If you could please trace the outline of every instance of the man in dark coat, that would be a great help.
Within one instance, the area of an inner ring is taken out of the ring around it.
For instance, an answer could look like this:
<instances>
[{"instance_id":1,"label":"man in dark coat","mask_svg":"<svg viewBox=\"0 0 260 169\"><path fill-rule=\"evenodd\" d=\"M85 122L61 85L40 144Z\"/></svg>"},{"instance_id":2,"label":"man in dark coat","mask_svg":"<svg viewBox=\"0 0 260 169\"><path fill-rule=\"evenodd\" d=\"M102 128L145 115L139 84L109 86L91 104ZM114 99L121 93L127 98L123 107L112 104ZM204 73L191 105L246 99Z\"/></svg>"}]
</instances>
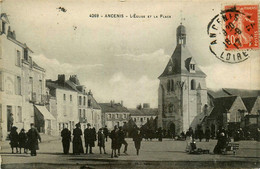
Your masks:
<instances>
[{"instance_id":1,"label":"man in dark coat","mask_svg":"<svg viewBox=\"0 0 260 169\"><path fill-rule=\"evenodd\" d=\"M36 128L35 129L33 122L31 125L31 129L29 130L27 134L28 138L28 146L30 147L28 147L31 152L31 156L35 156L37 155L36 150L39 150L38 139L41 143L41 138Z\"/></svg>"},{"instance_id":2,"label":"man in dark coat","mask_svg":"<svg viewBox=\"0 0 260 169\"><path fill-rule=\"evenodd\" d=\"M63 150L64 154L68 154L69 153L71 138L71 133L68 128L64 128L61 132L62 142Z\"/></svg>"},{"instance_id":3,"label":"man in dark coat","mask_svg":"<svg viewBox=\"0 0 260 169\"><path fill-rule=\"evenodd\" d=\"M116 153L116 149L118 149L119 145L118 131L118 127L116 126L115 126L113 131L111 131L110 135L111 141L112 139L111 144L111 150L112 148L111 158L116 157L118 157Z\"/></svg>"},{"instance_id":4,"label":"man in dark coat","mask_svg":"<svg viewBox=\"0 0 260 169\"><path fill-rule=\"evenodd\" d=\"M162 141L162 129L163 128L159 127L157 135L158 136L158 140L161 141Z\"/></svg>"},{"instance_id":5,"label":"man in dark coat","mask_svg":"<svg viewBox=\"0 0 260 169\"><path fill-rule=\"evenodd\" d=\"M76 127L73 131L73 154L78 155L81 153L84 153L82 142L81 135L82 137L82 130L80 128L80 123L78 123L77 122Z\"/></svg>"},{"instance_id":6,"label":"man in dark coat","mask_svg":"<svg viewBox=\"0 0 260 169\"><path fill-rule=\"evenodd\" d=\"M21 129L21 130L19 134L19 141L20 155L21 153L21 149L24 148L24 153L27 153L27 144L28 146L27 139L27 134L26 134L24 129Z\"/></svg>"},{"instance_id":7,"label":"man in dark coat","mask_svg":"<svg viewBox=\"0 0 260 169\"><path fill-rule=\"evenodd\" d=\"M200 141L200 143L203 138L204 134L202 128L199 128L198 131L198 137Z\"/></svg>"},{"instance_id":8,"label":"man in dark coat","mask_svg":"<svg viewBox=\"0 0 260 169\"><path fill-rule=\"evenodd\" d=\"M16 153L18 153L19 138L19 136L17 132L17 127L15 126L14 125L11 129L10 136L9 134L11 149L12 149L12 153L14 153L13 150L13 148L16 148Z\"/></svg>"},{"instance_id":9,"label":"man in dark coat","mask_svg":"<svg viewBox=\"0 0 260 169\"><path fill-rule=\"evenodd\" d=\"M140 130L141 129L137 129L137 130L134 135L133 138L133 139L135 146L137 154L138 155L139 155L139 151L141 146L142 136Z\"/></svg>"},{"instance_id":10,"label":"man in dark coat","mask_svg":"<svg viewBox=\"0 0 260 169\"><path fill-rule=\"evenodd\" d=\"M211 131L210 130L208 126L205 131L205 134L206 142L209 142L210 136Z\"/></svg>"},{"instance_id":11,"label":"man in dark coat","mask_svg":"<svg viewBox=\"0 0 260 169\"><path fill-rule=\"evenodd\" d=\"M125 139L125 135L126 135L121 126L119 128L118 134L119 144L118 151L118 155L120 155L120 150L123 143L125 147L124 148L124 153L127 154L127 148L128 144Z\"/></svg>"},{"instance_id":12,"label":"man in dark coat","mask_svg":"<svg viewBox=\"0 0 260 169\"><path fill-rule=\"evenodd\" d=\"M105 140L107 141L107 138L109 134L109 132L107 128L107 127L106 125L103 129L103 132L105 136Z\"/></svg>"},{"instance_id":13,"label":"man in dark coat","mask_svg":"<svg viewBox=\"0 0 260 169\"><path fill-rule=\"evenodd\" d=\"M88 122L87 127L84 131L85 144L86 150L86 154L88 154L88 148L89 150L89 154L93 154L92 149L93 146L94 148L95 133L94 133L95 131L94 130L90 128L90 124Z\"/></svg>"}]
</instances>

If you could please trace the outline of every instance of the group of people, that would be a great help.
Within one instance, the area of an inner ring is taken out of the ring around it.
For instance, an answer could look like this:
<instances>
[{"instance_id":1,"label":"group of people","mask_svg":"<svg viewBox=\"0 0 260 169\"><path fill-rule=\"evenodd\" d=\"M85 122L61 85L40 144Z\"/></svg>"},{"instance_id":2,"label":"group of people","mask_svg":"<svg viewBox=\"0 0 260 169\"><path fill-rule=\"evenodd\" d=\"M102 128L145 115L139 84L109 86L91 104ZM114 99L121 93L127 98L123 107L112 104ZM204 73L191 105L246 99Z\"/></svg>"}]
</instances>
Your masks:
<instances>
[{"instance_id":1,"label":"group of people","mask_svg":"<svg viewBox=\"0 0 260 169\"><path fill-rule=\"evenodd\" d=\"M111 140L111 158L117 157L120 156L121 149L122 145L124 145L124 149L123 153L127 154L127 150L128 144L125 139L126 135L125 131L121 127L115 126L113 131L112 129L111 133L110 134L106 126L104 128L100 128L97 134L96 131L94 127L93 128L89 127L92 125L88 124L87 123L87 128L82 132L80 123L77 123L75 129L73 129L73 134L68 130L70 129L64 128L61 132L63 150L64 154L68 154L69 152L70 144L72 135L73 135L73 140L72 138L73 146L73 154L78 155L84 153L83 145L82 140L82 135L84 134L85 147L86 149L85 153L88 154L93 154L92 148L95 147L95 141L99 142L97 143L101 155L102 153L107 154L106 151L106 144L108 136ZM134 135L133 139L137 153L137 155L139 155L140 145L141 147L142 136L139 129L137 129Z\"/></svg>"},{"instance_id":2,"label":"group of people","mask_svg":"<svg viewBox=\"0 0 260 169\"><path fill-rule=\"evenodd\" d=\"M11 131L9 135L11 150L12 148L12 153L14 153L14 148L16 149L16 153L22 153L22 148L24 149L24 153L27 153L28 148L31 152L31 156L35 156L37 155L36 150L39 150L38 141L38 139L41 143L41 138L36 128L35 129L33 122L31 125L31 129L26 133L24 129L21 129L21 130L18 135L17 129L19 129L15 126L12 126ZM19 147L20 151L18 149Z\"/></svg>"}]
</instances>

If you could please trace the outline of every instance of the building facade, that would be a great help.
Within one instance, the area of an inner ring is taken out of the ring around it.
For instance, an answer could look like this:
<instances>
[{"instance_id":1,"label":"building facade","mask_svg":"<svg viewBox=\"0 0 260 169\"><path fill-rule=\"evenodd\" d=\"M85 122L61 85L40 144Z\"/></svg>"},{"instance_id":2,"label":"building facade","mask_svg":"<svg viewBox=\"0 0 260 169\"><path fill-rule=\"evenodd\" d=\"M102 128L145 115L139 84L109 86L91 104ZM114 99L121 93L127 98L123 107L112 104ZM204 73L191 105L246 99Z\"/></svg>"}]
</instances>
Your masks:
<instances>
[{"instance_id":1,"label":"building facade","mask_svg":"<svg viewBox=\"0 0 260 169\"><path fill-rule=\"evenodd\" d=\"M11 128L11 126L16 126L18 129L25 128L27 131L30 127L30 123L34 123L35 118L34 109L34 105L39 104L44 104L45 100L45 70L39 66L33 61L31 56L32 50L24 43L22 43L16 39L15 31L11 30L9 19L5 13L2 13L0 17L1 27L1 35L0 64L0 120L1 140L6 139L7 135Z\"/></svg>"},{"instance_id":2,"label":"building facade","mask_svg":"<svg viewBox=\"0 0 260 169\"><path fill-rule=\"evenodd\" d=\"M189 51L187 47L186 40L186 30L184 26L180 25L177 29L176 33L177 37L177 45L167 65L163 72L159 77L160 82L159 86L158 95L158 109L159 113L158 118L158 126L176 133L179 134L183 131L187 131L192 122L197 115L202 112L203 107L207 102L207 96L206 77L205 73L200 70L199 66L196 62L194 57Z\"/></svg>"},{"instance_id":3,"label":"building facade","mask_svg":"<svg viewBox=\"0 0 260 169\"><path fill-rule=\"evenodd\" d=\"M72 87L76 92L77 90L78 98L78 120L81 124L82 129L88 128L87 127L88 122L91 126L96 128L97 129L101 128L102 127L101 120L101 108L97 103L90 89L89 92L86 92L86 88L85 86L80 84L79 80L76 75L71 75L68 81L65 82Z\"/></svg>"},{"instance_id":4,"label":"building facade","mask_svg":"<svg viewBox=\"0 0 260 169\"><path fill-rule=\"evenodd\" d=\"M144 103L143 106L139 105L136 109L130 109L130 108L128 109L130 113L130 118L132 118L132 119L139 128L145 124L148 123L146 122L152 119L155 119L157 117L158 113L158 109L156 108L150 108L150 105L148 103Z\"/></svg>"},{"instance_id":5,"label":"building facade","mask_svg":"<svg viewBox=\"0 0 260 169\"><path fill-rule=\"evenodd\" d=\"M121 103L116 103L113 101L109 102L111 103L99 103L100 106L102 111L102 125L107 127L109 130L113 130L114 126L122 126L126 123L127 123L130 118L130 114L128 109L127 108L123 106L123 102L121 100Z\"/></svg>"},{"instance_id":6,"label":"building facade","mask_svg":"<svg viewBox=\"0 0 260 169\"><path fill-rule=\"evenodd\" d=\"M54 81L48 80L46 82L46 87L48 88L49 92L48 96L49 100L49 107L51 114L55 117L56 121L56 130L55 135L58 135L62 129L66 127L70 130L74 130L73 129L75 125L78 121L78 97L77 92L66 83L65 75L58 75L58 80Z\"/></svg>"}]
</instances>

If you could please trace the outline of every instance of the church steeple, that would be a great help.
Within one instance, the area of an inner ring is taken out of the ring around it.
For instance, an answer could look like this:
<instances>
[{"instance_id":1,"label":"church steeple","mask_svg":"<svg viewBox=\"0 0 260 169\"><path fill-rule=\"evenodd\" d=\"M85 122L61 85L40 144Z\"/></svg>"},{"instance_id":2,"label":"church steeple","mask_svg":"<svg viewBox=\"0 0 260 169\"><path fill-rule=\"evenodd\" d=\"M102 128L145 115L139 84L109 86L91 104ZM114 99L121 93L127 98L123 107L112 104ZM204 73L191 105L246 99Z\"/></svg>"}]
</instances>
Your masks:
<instances>
[{"instance_id":1,"label":"church steeple","mask_svg":"<svg viewBox=\"0 0 260 169\"><path fill-rule=\"evenodd\" d=\"M181 45L180 44L184 46L186 45L186 30L184 26L183 27L182 22L178 27L176 31L176 35L177 45Z\"/></svg>"}]
</instances>

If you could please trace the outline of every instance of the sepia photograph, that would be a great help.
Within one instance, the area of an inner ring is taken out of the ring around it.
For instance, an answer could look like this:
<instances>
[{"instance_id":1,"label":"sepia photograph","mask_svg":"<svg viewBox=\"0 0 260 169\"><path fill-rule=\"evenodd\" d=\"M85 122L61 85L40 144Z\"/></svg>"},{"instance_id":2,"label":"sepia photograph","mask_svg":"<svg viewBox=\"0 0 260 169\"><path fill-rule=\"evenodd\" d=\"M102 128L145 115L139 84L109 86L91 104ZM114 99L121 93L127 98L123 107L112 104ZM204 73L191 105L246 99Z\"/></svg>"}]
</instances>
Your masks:
<instances>
[{"instance_id":1,"label":"sepia photograph","mask_svg":"<svg viewBox=\"0 0 260 169\"><path fill-rule=\"evenodd\" d=\"M258 0L239 1L211 0L100 0L0 0L0 169L116 169L127 168L147 169L212 168L260 168L260 37L260 4Z\"/></svg>"}]
</instances>

